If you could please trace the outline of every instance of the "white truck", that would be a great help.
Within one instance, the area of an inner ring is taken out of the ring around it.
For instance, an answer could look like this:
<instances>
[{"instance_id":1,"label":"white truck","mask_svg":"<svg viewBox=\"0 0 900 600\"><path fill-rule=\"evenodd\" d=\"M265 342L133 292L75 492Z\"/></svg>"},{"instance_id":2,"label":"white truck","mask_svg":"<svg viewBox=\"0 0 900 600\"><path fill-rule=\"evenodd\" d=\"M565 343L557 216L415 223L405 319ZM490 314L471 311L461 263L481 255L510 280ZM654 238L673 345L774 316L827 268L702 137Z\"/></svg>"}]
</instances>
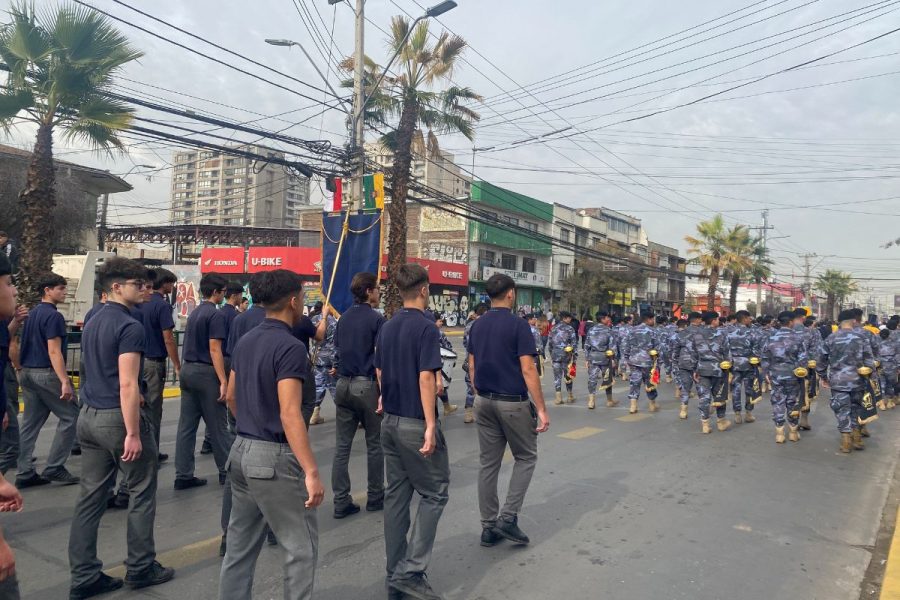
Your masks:
<instances>
[{"instance_id":1,"label":"white truck","mask_svg":"<svg viewBox=\"0 0 900 600\"><path fill-rule=\"evenodd\" d=\"M105 260L116 256L113 252L89 251L85 254L77 255L53 255L53 272L66 278L68 285L66 301L58 306L58 310L63 314L69 327L82 328L84 321L84 316L98 300L95 290L96 275L97 269Z\"/></svg>"}]
</instances>

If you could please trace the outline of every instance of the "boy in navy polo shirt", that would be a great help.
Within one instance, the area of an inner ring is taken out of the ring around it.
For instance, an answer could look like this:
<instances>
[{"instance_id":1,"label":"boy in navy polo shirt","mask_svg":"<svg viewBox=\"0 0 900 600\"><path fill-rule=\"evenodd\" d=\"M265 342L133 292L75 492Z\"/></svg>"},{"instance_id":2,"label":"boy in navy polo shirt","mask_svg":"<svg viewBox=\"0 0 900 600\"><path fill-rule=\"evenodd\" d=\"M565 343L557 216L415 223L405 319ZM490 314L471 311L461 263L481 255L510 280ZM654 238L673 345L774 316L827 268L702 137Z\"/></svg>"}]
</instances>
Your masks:
<instances>
[{"instance_id":1,"label":"boy in navy polo shirt","mask_svg":"<svg viewBox=\"0 0 900 600\"><path fill-rule=\"evenodd\" d=\"M266 320L243 336L234 348L231 374L227 392L228 407L236 417L237 436L229 457L229 478L232 486L233 504L227 535L227 548L221 571L219 597L223 600L251 600L255 566L268 523L285 552L284 598L303 600L312 598L318 543L316 508L324 499L324 491L301 412L302 380L309 375L307 348L291 334L291 328L303 312L302 278L286 269L262 273L253 298L266 306Z\"/></svg>"},{"instance_id":2,"label":"boy in navy polo shirt","mask_svg":"<svg viewBox=\"0 0 900 600\"><path fill-rule=\"evenodd\" d=\"M77 483L79 479L67 471L64 465L76 441L76 426L78 415L77 398L66 369L67 331L64 317L57 309L57 305L65 301L67 286L65 278L52 272L39 277L37 285L42 301L30 311L22 332L20 347L20 362L23 368L20 377L25 406L20 433L20 447L16 483L21 488L43 485L55 481L68 485ZM52 412L58 419L56 433L49 452L45 471L39 476L35 470L32 455L39 432Z\"/></svg>"},{"instance_id":3,"label":"boy in navy polo shirt","mask_svg":"<svg viewBox=\"0 0 900 600\"><path fill-rule=\"evenodd\" d=\"M225 399L226 375L223 348L228 333L225 316L217 308L223 297L227 282L220 274L210 273L201 277L200 290L204 300L189 315L185 331L181 382L181 409L178 427L175 463L176 469L175 490L181 490L206 485L206 479L194 477L196 435L201 416L211 436L214 458L219 471L219 482L224 485L225 464L230 446L230 437L226 429Z\"/></svg>"},{"instance_id":4,"label":"boy in navy polo shirt","mask_svg":"<svg viewBox=\"0 0 900 600\"><path fill-rule=\"evenodd\" d=\"M98 527L106 508L109 484L121 469L131 498L127 526L128 552L125 582L135 589L164 583L173 577L174 569L162 567L156 560L154 533L158 463L158 453L153 426L141 408L141 377L145 337L144 328L131 314L131 309L142 301L146 269L134 260L114 258L105 262L97 274L109 297L107 305L93 317L83 331L81 346L85 366L82 410L78 423L82 449L82 477L80 493L72 520L69 541L69 559L72 576L69 600L88 598L120 588L124 582L102 573L102 563L97 556Z\"/></svg>"},{"instance_id":5,"label":"boy in navy polo shirt","mask_svg":"<svg viewBox=\"0 0 900 600\"><path fill-rule=\"evenodd\" d=\"M516 302L515 280L504 274L494 274L488 280L484 286L491 300L491 309L473 324L468 340L469 368L476 394L475 409L480 451L480 467L478 483L478 496L482 527L481 545L489 547L497 543L502 537L519 544L529 544L529 538L517 526L517 515L523 504L537 462L537 434L548 430L550 424L534 359L537 354L536 345L528 323L511 312ZM497 487L501 463L507 444L515 460L504 507L500 510Z\"/></svg>"},{"instance_id":6,"label":"boy in navy polo shirt","mask_svg":"<svg viewBox=\"0 0 900 600\"><path fill-rule=\"evenodd\" d=\"M448 451L438 418L436 404L436 374L443 366L440 353L439 332L432 319L424 315L429 299L428 272L419 264L405 264L397 271L396 280L404 305L381 329L376 343L375 362L384 411L381 433L387 479L384 526L387 561L387 587L390 598L402 598L403 594L428 600L442 598L431 587L425 575L431 556L438 523L447 502L450 476ZM410 502L414 491L421 495L410 540L406 539L410 526Z\"/></svg>"}]
</instances>

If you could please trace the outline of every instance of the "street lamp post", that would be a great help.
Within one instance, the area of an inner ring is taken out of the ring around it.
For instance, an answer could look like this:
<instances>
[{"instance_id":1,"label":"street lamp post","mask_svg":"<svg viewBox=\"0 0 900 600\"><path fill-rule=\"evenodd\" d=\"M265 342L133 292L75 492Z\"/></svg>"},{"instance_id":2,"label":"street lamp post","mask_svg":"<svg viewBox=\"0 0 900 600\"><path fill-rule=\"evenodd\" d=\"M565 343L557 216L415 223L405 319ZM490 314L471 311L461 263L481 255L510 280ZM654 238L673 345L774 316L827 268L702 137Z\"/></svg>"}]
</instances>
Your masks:
<instances>
[{"instance_id":1,"label":"street lamp post","mask_svg":"<svg viewBox=\"0 0 900 600\"><path fill-rule=\"evenodd\" d=\"M322 72L313 60L302 44L293 40L285 39L265 39L265 43L275 46L287 47L296 46L301 50L327 87L331 94L343 102L341 98L329 82L326 76Z\"/></svg>"},{"instance_id":2,"label":"street lamp post","mask_svg":"<svg viewBox=\"0 0 900 600\"><path fill-rule=\"evenodd\" d=\"M98 219L97 238L97 242L98 250L104 251L105 247L105 236L107 228L108 212L109 194L104 192L101 202L100 214ZM124 178L131 174L136 170L140 168L155 169L155 165L140 164L136 164L120 177Z\"/></svg>"}]
</instances>

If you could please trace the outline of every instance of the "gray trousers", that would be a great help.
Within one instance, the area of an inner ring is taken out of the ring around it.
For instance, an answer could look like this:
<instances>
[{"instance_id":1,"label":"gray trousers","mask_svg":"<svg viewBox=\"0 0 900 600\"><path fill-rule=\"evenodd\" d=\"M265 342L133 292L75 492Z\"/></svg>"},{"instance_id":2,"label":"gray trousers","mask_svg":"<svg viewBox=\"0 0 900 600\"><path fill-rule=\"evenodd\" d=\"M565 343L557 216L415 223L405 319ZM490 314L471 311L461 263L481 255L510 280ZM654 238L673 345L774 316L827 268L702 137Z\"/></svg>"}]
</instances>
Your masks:
<instances>
[{"instance_id":1,"label":"gray trousers","mask_svg":"<svg viewBox=\"0 0 900 600\"><path fill-rule=\"evenodd\" d=\"M515 517L520 511L537 462L537 418L535 409L531 402L507 402L487 399L480 396L475 401L475 412L480 452L480 467L478 481L478 497L482 526L486 528L493 527L497 519ZM509 485L505 505L500 510L497 487L502 460L507 444L515 460Z\"/></svg>"},{"instance_id":2,"label":"gray trousers","mask_svg":"<svg viewBox=\"0 0 900 600\"><path fill-rule=\"evenodd\" d=\"M154 535L158 464L158 452L152 426L145 415L141 415L140 424L141 456L135 461L126 462L119 460L124 451L125 427L122 411L118 408L101 410L84 406L78 421L78 432L82 447L82 460L81 487L71 524L68 553L72 577L72 587L90 584L99 577L103 565L97 556L98 526L107 506L108 493L119 469L122 473L131 499L127 519L127 539L128 553L125 563L128 574L137 574L151 566L156 557Z\"/></svg>"},{"instance_id":3,"label":"gray trousers","mask_svg":"<svg viewBox=\"0 0 900 600\"><path fill-rule=\"evenodd\" d=\"M231 450L228 463L228 470L233 492L233 508L228 526L226 554L221 569L219 595L220 600L250 600L256 564L261 547L266 536L266 523L271 528L284 551L284 599L289 600L307 600L312 598L318 550L317 509L306 509L304 504L308 499L304 473L288 444L261 441L238 437Z\"/></svg>"},{"instance_id":4,"label":"gray trousers","mask_svg":"<svg viewBox=\"0 0 900 600\"><path fill-rule=\"evenodd\" d=\"M145 359L143 370L143 379L147 387L144 409L155 429L155 437L159 448L161 424L163 409L163 394L167 372L167 366L166 359L159 360Z\"/></svg>"},{"instance_id":5,"label":"gray trousers","mask_svg":"<svg viewBox=\"0 0 900 600\"><path fill-rule=\"evenodd\" d=\"M63 468L75 442L76 436L76 427L79 411L76 400L68 401L60 400L61 386L57 377L52 368L40 369L25 368L21 372L21 382L25 405L24 414L20 430L20 447L17 478L29 477L35 472L32 456L39 433L51 414L56 415L58 422L55 436L48 455L46 469L49 473Z\"/></svg>"},{"instance_id":6,"label":"gray trousers","mask_svg":"<svg viewBox=\"0 0 900 600\"><path fill-rule=\"evenodd\" d=\"M387 559L386 570L389 578L400 579L426 572L431 557L437 526L449 496L449 455L445 439L438 423L436 434L436 450L431 456L425 457L419 451L424 442L425 421L386 414L382 423L381 434L387 477L387 487L385 498L384 533ZM407 539L411 523L410 514L410 504L414 490L420 497L412 530Z\"/></svg>"},{"instance_id":7,"label":"gray trousers","mask_svg":"<svg viewBox=\"0 0 900 600\"><path fill-rule=\"evenodd\" d=\"M353 441L360 423L364 426L367 450L368 484L367 494L369 503L381 502L384 497L384 455L382 449L381 429L382 417L376 413L379 393L376 381L363 378L352 378L342 377L337 381L335 398L336 410L336 445L332 473L332 486L334 494L334 508L339 511L351 503L351 484L349 475L348 464Z\"/></svg>"},{"instance_id":8,"label":"gray trousers","mask_svg":"<svg viewBox=\"0 0 900 600\"><path fill-rule=\"evenodd\" d=\"M176 470L176 479L189 479L194 476L197 429L202 418L211 437L214 459L219 470L224 471L230 448L230 441L226 426L226 409L225 404L218 402L219 390L219 382L213 366L200 363L185 363L181 372L181 405L176 444L175 466Z\"/></svg>"},{"instance_id":9,"label":"gray trousers","mask_svg":"<svg viewBox=\"0 0 900 600\"><path fill-rule=\"evenodd\" d=\"M18 583L16 576L13 575L0 583L0 597L4 600L20 600L20 595Z\"/></svg>"},{"instance_id":10,"label":"gray trousers","mask_svg":"<svg viewBox=\"0 0 900 600\"><path fill-rule=\"evenodd\" d=\"M17 465L20 448L20 431L18 419L19 405L18 395L19 387L14 368L8 363L4 373L5 378L6 398L0 398L0 405L6 400L6 412L9 418L9 425L0 438L0 473L5 473Z\"/></svg>"}]
</instances>

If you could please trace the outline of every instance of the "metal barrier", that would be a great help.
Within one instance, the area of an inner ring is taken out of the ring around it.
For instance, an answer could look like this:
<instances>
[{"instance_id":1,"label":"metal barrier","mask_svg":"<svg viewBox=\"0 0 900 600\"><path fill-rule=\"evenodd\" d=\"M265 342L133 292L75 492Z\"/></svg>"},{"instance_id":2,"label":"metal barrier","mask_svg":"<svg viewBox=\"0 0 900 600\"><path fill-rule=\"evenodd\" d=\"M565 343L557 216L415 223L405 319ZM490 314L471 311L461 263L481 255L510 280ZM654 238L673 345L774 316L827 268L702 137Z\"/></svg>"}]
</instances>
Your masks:
<instances>
[{"instance_id":1,"label":"metal barrier","mask_svg":"<svg viewBox=\"0 0 900 600\"><path fill-rule=\"evenodd\" d=\"M67 371L75 383L76 389L80 389L81 351L81 340L82 332L77 331L67 333L67 342L66 365ZM167 385L174 385L176 382L175 373L170 360L167 360ZM175 330L174 332L176 343L178 349L179 357L182 355L183 337L183 332Z\"/></svg>"}]
</instances>

